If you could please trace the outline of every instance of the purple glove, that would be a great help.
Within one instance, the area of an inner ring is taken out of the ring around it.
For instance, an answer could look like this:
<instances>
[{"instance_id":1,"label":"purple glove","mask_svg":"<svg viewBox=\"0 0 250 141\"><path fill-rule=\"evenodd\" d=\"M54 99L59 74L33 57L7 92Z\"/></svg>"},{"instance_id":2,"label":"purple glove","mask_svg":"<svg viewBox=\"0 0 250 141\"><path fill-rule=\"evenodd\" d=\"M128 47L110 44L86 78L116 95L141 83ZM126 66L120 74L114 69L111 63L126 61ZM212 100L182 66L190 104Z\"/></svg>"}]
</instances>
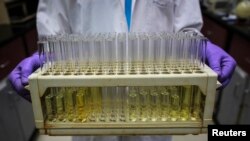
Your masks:
<instances>
[{"instance_id":1,"label":"purple glove","mask_svg":"<svg viewBox=\"0 0 250 141\"><path fill-rule=\"evenodd\" d=\"M213 70L218 74L218 79L222 84L222 88L223 88L229 83L236 66L236 62L232 57L219 47L214 44L213 44L210 42L207 43L206 57L206 61L208 65Z\"/></svg>"},{"instance_id":2,"label":"purple glove","mask_svg":"<svg viewBox=\"0 0 250 141\"><path fill-rule=\"evenodd\" d=\"M39 56L38 53L36 53L32 55L32 56L25 59L20 62L9 75L9 79L11 83L14 88L21 96L30 101L31 100L30 97L29 91L24 88L27 84L28 86L28 76L32 73L37 69L39 68L40 64Z\"/></svg>"}]
</instances>

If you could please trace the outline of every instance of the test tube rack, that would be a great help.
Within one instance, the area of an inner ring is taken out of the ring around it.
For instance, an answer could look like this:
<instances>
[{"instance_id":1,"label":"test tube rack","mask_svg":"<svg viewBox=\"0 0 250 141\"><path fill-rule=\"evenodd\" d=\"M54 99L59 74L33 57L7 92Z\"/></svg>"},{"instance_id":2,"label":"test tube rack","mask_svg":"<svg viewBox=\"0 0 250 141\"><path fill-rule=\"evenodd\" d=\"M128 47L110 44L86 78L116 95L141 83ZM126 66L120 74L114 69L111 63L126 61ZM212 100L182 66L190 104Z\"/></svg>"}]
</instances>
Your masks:
<instances>
[{"instance_id":1,"label":"test tube rack","mask_svg":"<svg viewBox=\"0 0 250 141\"><path fill-rule=\"evenodd\" d=\"M213 124L212 116L214 107L217 84L217 74L207 66L205 65L203 70L192 73L184 73L176 74L172 73L168 74L138 74L130 75L132 74L116 75L47 75L43 75L43 72L39 69L29 76L29 89L31 93L32 104L34 115L36 128L39 129L39 134L58 135L162 135L185 134L198 134L207 132L207 127L209 124ZM42 99L47 89L53 87L106 87L113 86L111 87L122 86L183 86L185 85L190 85L197 86L205 97L204 103L204 107L201 120L195 121L178 121L140 122L90 122L81 123L65 122L47 122L43 107L44 107Z\"/></svg>"}]
</instances>

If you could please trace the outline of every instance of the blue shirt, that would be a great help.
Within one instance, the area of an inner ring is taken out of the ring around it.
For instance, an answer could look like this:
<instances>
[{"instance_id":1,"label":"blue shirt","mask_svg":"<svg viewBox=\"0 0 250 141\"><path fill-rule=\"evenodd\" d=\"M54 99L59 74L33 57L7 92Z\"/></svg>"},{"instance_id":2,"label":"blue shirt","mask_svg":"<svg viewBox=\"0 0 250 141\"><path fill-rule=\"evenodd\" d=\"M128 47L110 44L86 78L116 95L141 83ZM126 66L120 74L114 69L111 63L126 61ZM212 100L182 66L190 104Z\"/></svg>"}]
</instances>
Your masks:
<instances>
[{"instance_id":1,"label":"blue shirt","mask_svg":"<svg viewBox=\"0 0 250 141\"><path fill-rule=\"evenodd\" d=\"M130 29L130 25L131 17L131 13L132 9L131 11L132 7L132 0L125 0L125 13L128 27L128 32Z\"/></svg>"}]
</instances>

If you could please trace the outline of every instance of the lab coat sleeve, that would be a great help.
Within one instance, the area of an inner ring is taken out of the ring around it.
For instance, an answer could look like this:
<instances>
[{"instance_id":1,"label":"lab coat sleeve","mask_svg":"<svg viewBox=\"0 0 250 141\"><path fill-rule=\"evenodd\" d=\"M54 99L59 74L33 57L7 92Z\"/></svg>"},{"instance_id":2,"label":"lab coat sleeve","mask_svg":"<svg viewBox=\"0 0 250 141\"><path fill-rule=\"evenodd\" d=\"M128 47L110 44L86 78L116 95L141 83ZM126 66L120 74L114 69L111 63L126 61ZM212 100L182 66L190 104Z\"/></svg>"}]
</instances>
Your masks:
<instances>
[{"instance_id":1,"label":"lab coat sleeve","mask_svg":"<svg viewBox=\"0 0 250 141\"><path fill-rule=\"evenodd\" d=\"M68 14L69 6L71 0L40 0L39 3L37 13L37 27L38 35L40 36L49 35L53 35L66 33L70 33L71 30L70 30Z\"/></svg>"},{"instance_id":2,"label":"lab coat sleeve","mask_svg":"<svg viewBox=\"0 0 250 141\"><path fill-rule=\"evenodd\" d=\"M199 2L199 0L176 0L175 3L175 12L174 19L174 32L189 31L194 31L200 33L200 31L202 27L203 24L201 12Z\"/></svg>"}]
</instances>

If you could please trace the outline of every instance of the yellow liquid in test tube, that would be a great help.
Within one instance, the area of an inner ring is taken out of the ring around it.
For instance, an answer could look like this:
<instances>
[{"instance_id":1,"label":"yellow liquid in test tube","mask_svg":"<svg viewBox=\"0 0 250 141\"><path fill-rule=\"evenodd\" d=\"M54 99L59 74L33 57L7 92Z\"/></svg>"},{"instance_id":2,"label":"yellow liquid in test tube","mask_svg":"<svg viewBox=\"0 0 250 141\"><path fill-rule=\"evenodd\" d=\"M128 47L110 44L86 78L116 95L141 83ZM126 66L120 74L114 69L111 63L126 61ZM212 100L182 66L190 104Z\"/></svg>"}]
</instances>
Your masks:
<instances>
[{"instance_id":1,"label":"yellow liquid in test tube","mask_svg":"<svg viewBox=\"0 0 250 141\"><path fill-rule=\"evenodd\" d=\"M137 121L138 119L138 93L136 88L134 87L130 87L130 89L128 95L128 103L129 119L131 121Z\"/></svg>"},{"instance_id":2,"label":"yellow liquid in test tube","mask_svg":"<svg viewBox=\"0 0 250 141\"><path fill-rule=\"evenodd\" d=\"M87 105L87 101L86 88L79 88L78 90L77 88L76 101L76 108L77 120L80 122L85 122L87 119L88 112Z\"/></svg>"},{"instance_id":3,"label":"yellow liquid in test tube","mask_svg":"<svg viewBox=\"0 0 250 141\"><path fill-rule=\"evenodd\" d=\"M191 111L191 107L192 91L192 86L184 86L183 88L182 95L182 99L181 112L181 116L180 114L181 120L185 121L189 119L190 117Z\"/></svg>"},{"instance_id":4,"label":"yellow liquid in test tube","mask_svg":"<svg viewBox=\"0 0 250 141\"><path fill-rule=\"evenodd\" d=\"M197 87L195 87L194 94L194 98L192 110L191 120L198 120L202 117L200 117L201 111L201 92L199 88Z\"/></svg>"},{"instance_id":5,"label":"yellow liquid in test tube","mask_svg":"<svg viewBox=\"0 0 250 141\"><path fill-rule=\"evenodd\" d=\"M140 108L140 115L141 121L147 121L149 117L150 112L149 105L149 89L145 87L139 87L139 92Z\"/></svg>"},{"instance_id":6,"label":"yellow liquid in test tube","mask_svg":"<svg viewBox=\"0 0 250 141\"><path fill-rule=\"evenodd\" d=\"M161 120L163 121L167 121L169 117L170 103L170 93L168 88L163 87L159 87L159 92L161 96Z\"/></svg>"},{"instance_id":7,"label":"yellow liquid in test tube","mask_svg":"<svg viewBox=\"0 0 250 141\"><path fill-rule=\"evenodd\" d=\"M53 112L54 111L53 106L53 95L51 94L49 94L45 96L45 102L46 110L47 118L49 121L53 121L54 117Z\"/></svg>"},{"instance_id":8,"label":"yellow liquid in test tube","mask_svg":"<svg viewBox=\"0 0 250 141\"><path fill-rule=\"evenodd\" d=\"M174 121L178 120L178 119L180 115L180 94L178 88L179 87L170 87L170 93L171 91L170 98L171 105L170 112L170 116L172 121Z\"/></svg>"},{"instance_id":9,"label":"yellow liquid in test tube","mask_svg":"<svg viewBox=\"0 0 250 141\"><path fill-rule=\"evenodd\" d=\"M91 109L90 113L91 113L90 117L90 121L96 121L98 119L99 115L100 112L101 114L102 108L102 101L101 88L97 87L91 87L90 90L90 105Z\"/></svg>"},{"instance_id":10,"label":"yellow liquid in test tube","mask_svg":"<svg viewBox=\"0 0 250 141\"><path fill-rule=\"evenodd\" d=\"M66 120L71 121L75 121L74 110L73 95L73 89L71 88L65 88L64 93L65 108L66 114Z\"/></svg>"},{"instance_id":11,"label":"yellow liquid in test tube","mask_svg":"<svg viewBox=\"0 0 250 141\"><path fill-rule=\"evenodd\" d=\"M56 97L56 110L57 120L62 121L64 120L64 98L63 94L59 92Z\"/></svg>"},{"instance_id":12,"label":"yellow liquid in test tube","mask_svg":"<svg viewBox=\"0 0 250 141\"><path fill-rule=\"evenodd\" d=\"M150 109L151 113L150 115L151 121L157 121L160 116L161 112L160 114L160 98L159 94L157 90L157 87L151 87L150 90Z\"/></svg>"}]
</instances>

